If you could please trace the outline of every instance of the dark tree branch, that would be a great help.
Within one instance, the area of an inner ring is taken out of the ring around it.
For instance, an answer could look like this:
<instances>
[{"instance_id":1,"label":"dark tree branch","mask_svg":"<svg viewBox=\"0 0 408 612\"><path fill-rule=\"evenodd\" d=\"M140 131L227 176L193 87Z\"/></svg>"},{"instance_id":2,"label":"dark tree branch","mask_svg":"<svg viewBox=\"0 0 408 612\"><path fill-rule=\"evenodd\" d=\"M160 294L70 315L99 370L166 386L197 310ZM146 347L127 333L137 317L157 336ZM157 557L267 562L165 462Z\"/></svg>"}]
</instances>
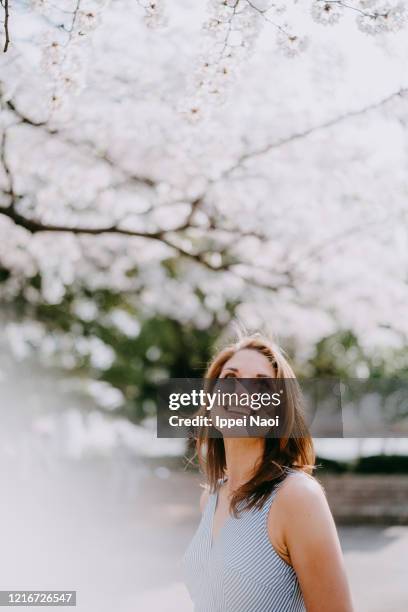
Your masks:
<instances>
[{"instance_id":1,"label":"dark tree branch","mask_svg":"<svg viewBox=\"0 0 408 612\"><path fill-rule=\"evenodd\" d=\"M0 215L7 217L12 220L14 224L25 229L33 234L50 232L55 233L68 233L79 236L89 235L94 236L110 234L142 238L157 241L168 246L181 256L202 266L211 271L217 272L228 271L252 287L275 292L283 288L290 288L297 292L289 270L280 274L282 280L277 283L256 278L252 272L248 276L244 276L235 269L238 262L231 258L229 250L231 244L220 249L207 249L200 252L188 251L172 239L170 235L180 233L183 229L195 228L186 223L173 230L159 230L155 232L147 232L130 230L116 225L101 227L87 227L50 224L24 216L16 210L15 200L12 205L6 208L0 208ZM215 254L220 257L221 261L219 265L213 265L210 257ZM236 234L232 244L234 245L242 234ZM271 269L267 271L268 275L272 273Z\"/></svg>"},{"instance_id":2,"label":"dark tree branch","mask_svg":"<svg viewBox=\"0 0 408 612\"><path fill-rule=\"evenodd\" d=\"M105 163L114 171L125 177L122 181L115 181L109 188L125 187L132 184L136 186L143 186L153 190L157 187L158 182L150 177L129 172L117 164L106 152L101 154L95 151L91 143L83 142L79 142L69 138L64 134L53 128L46 122L37 122L22 112L13 100L7 100L5 103L6 108L12 112L18 120L18 124L25 125L45 131L49 136L57 138L62 142L75 148L79 148L87 157L91 156L96 160ZM185 203L190 205L190 211L184 223L176 229L178 231L186 230L194 226L193 223L194 216L200 207L204 205L205 193L190 201L187 199L167 203L171 205L179 203ZM147 212L141 213L145 216L148 212L152 212L154 207L152 205Z\"/></svg>"},{"instance_id":3,"label":"dark tree branch","mask_svg":"<svg viewBox=\"0 0 408 612\"><path fill-rule=\"evenodd\" d=\"M240 1L241 0L235 0L235 4L231 7L232 9L232 14L230 18L228 20L228 28L224 41L222 49L219 55L219 60L223 59L225 53L228 47L229 39L232 31L233 21L235 17L237 14Z\"/></svg>"},{"instance_id":4,"label":"dark tree branch","mask_svg":"<svg viewBox=\"0 0 408 612\"><path fill-rule=\"evenodd\" d=\"M112 168L125 175L130 182L144 185L151 188L155 187L158 183L153 179L146 176L130 173L119 166L113 159L109 157L107 153L96 153L91 145L85 142L79 142L69 138L58 130L53 128L45 121L37 122L26 115L18 108L13 100L7 100L5 103L7 108L18 118L20 124L29 126L35 128L41 128L49 135L53 137L57 137L63 142L71 146L77 147L84 151L85 155L91 155L95 158L106 163Z\"/></svg>"},{"instance_id":5,"label":"dark tree branch","mask_svg":"<svg viewBox=\"0 0 408 612\"><path fill-rule=\"evenodd\" d=\"M4 11L4 27L5 41L3 49L3 53L7 52L10 42L9 27L9 20L10 16L9 11L9 0L1 0L1 6L3 7Z\"/></svg>"},{"instance_id":6,"label":"dark tree branch","mask_svg":"<svg viewBox=\"0 0 408 612\"><path fill-rule=\"evenodd\" d=\"M340 6L344 8L357 13L362 16L370 18L374 20L380 17L387 17L389 12L389 7L388 9L368 11L362 9L342 0L317 0L320 2L329 5L331 4Z\"/></svg>"},{"instance_id":7,"label":"dark tree branch","mask_svg":"<svg viewBox=\"0 0 408 612\"><path fill-rule=\"evenodd\" d=\"M204 229L193 224L194 213L204 203L205 193L191 202L191 211L184 222L172 230L160 230L153 232L138 231L124 228L117 224L101 227L85 227L60 224L49 224L37 219L27 217L18 210L18 203L22 196L16 193L13 186L12 171L7 162L6 149L6 134L4 132L1 143L0 160L3 165L8 185L5 193L9 196L11 201L9 206L5 208L0 208L0 215L9 218L16 225L23 228L33 234L50 232L57 233L68 233L79 236L87 235L94 236L110 234L141 238L157 241L168 246L181 256L197 263L212 271L228 271L239 278L252 287L276 292L283 287L294 288L289 271L281 274L281 280L277 283L272 281L255 278L253 274L243 275L236 270L237 261L231 256L230 250L241 237L252 236L264 241L265 236L237 228L223 228L211 221L208 235L211 239L211 231L227 232L230 236L228 244L221 248L209 247L197 252L189 251L178 243L176 236L190 229ZM220 259L220 263L213 264L210 257L216 254ZM270 269L266 273L271 274Z\"/></svg>"},{"instance_id":8,"label":"dark tree branch","mask_svg":"<svg viewBox=\"0 0 408 612\"><path fill-rule=\"evenodd\" d=\"M268 12L271 10L271 6L263 9L259 8L254 4L252 0L246 0L247 4L255 11L260 14L260 15L265 21L269 23L274 27L280 32L285 35L289 38L290 36L289 31L279 24L275 22L268 16Z\"/></svg>"},{"instance_id":9,"label":"dark tree branch","mask_svg":"<svg viewBox=\"0 0 408 612\"><path fill-rule=\"evenodd\" d=\"M402 88L397 91L390 94L384 98L365 107L344 113L325 122L311 127L299 132L284 137L250 152L244 153L239 157L235 163L224 171L220 178L226 178L235 170L242 166L248 161L267 154L274 150L291 143L302 140L313 134L335 126L349 119L360 116L372 111L380 108L395 99L402 97L408 93L408 88Z\"/></svg>"},{"instance_id":10,"label":"dark tree branch","mask_svg":"<svg viewBox=\"0 0 408 612\"><path fill-rule=\"evenodd\" d=\"M28 117L18 110L15 104L12 100L6 100L5 103L6 107L18 117L20 123L28 125L34 127L47 127L50 134L56 134L57 132L56 130L54 131L49 128L46 122L37 122ZM0 94L2 94L1 89Z\"/></svg>"},{"instance_id":11,"label":"dark tree branch","mask_svg":"<svg viewBox=\"0 0 408 612\"><path fill-rule=\"evenodd\" d=\"M94 227L69 226L62 224L47 224L41 220L26 216L19 211L16 205L20 197L10 188L7 193L11 199L11 205L7 208L0 208L0 215L7 216L17 225L24 228L31 233L48 232L66 232L78 235L91 235L114 234L142 238L159 241L175 250L181 255L200 263L211 270L221 270L229 268L231 264L222 262L228 256L227 247L219 249L207 249L203 252L194 252L186 250L171 237L189 230L202 230L203 228L194 224L194 217L199 208L204 205L206 193L204 193L190 201L186 198L179 201L190 205L190 210L184 221L172 230L160 230L153 232L136 231L129 229L118 223L113 223L108 226ZM152 178L127 173L120 167L106 154L96 156L91 146L86 143L81 143L68 139L64 135L53 129L45 122L36 122L19 110L14 101L8 100L4 105L18 118L18 124L26 125L32 128L44 130L49 136L58 138L70 145L76 147L85 148L88 155L92 154L99 160L105 162L114 170L125 175L125 181L112 183L112 187L125 186L129 183L141 184L150 188L155 188L157 184ZM230 233L232 245L242 236L255 235L255 233L242 231L237 228L222 228L218 224L211 229ZM1 156L1 158L9 184L12 185L12 175L11 170L6 163L5 150L5 134ZM217 253L221 258L221 265L213 265L209 259L211 255ZM152 212L156 207L150 207L148 212ZM170 202L170 206L179 202Z\"/></svg>"},{"instance_id":12,"label":"dark tree branch","mask_svg":"<svg viewBox=\"0 0 408 612\"><path fill-rule=\"evenodd\" d=\"M159 230L155 232L145 232L128 229L115 225L100 227L89 227L73 226L61 224L49 224L23 215L16 209L14 201L12 205L6 208L0 208L0 215L7 217L13 221L16 225L25 229L33 234L50 232L55 233L69 233L75 235L88 235L95 236L107 234L113 234L131 237L138 237L158 241L170 247L183 256L201 264L209 269L218 271L228 269L230 264L212 265L208 258L214 251L195 252L187 250L171 239L171 234L175 234L187 228L186 223L172 230ZM224 253L219 251L221 255Z\"/></svg>"},{"instance_id":13,"label":"dark tree branch","mask_svg":"<svg viewBox=\"0 0 408 612\"><path fill-rule=\"evenodd\" d=\"M81 0L76 0L76 5L73 12L71 25L69 31L70 36L72 36L72 34L74 31L79 11L80 10Z\"/></svg>"},{"instance_id":14,"label":"dark tree branch","mask_svg":"<svg viewBox=\"0 0 408 612\"><path fill-rule=\"evenodd\" d=\"M5 175L8 185L6 191L5 189L5 194L11 197L12 201L14 201L15 197L13 185L13 181L11 171L8 164L6 153L6 148L7 132L5 129L1 137L0 152L0 160L2 165L4 169Z\"/></svg>"}]
</instances>

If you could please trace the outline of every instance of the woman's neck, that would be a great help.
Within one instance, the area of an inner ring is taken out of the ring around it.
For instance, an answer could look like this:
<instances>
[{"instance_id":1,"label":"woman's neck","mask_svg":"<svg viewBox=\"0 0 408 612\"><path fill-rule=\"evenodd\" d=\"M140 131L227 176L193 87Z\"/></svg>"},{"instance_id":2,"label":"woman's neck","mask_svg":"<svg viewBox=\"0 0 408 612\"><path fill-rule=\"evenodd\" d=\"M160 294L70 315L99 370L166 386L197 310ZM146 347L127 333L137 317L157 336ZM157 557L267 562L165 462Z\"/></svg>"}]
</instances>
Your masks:
<instances>
[{"instance_id":1,"label":"woman's neck","mask_svg":"<svg viewBox=\"0 0 408 612\"><path fill-rule=\"evenodd\" d=\"M263 438L224 438L224 444L226 460L227 478L227 489L230 494L250 480L253 476L257 465L262 459L264 451L265 441Z\"/></svg>"}]
</instances>

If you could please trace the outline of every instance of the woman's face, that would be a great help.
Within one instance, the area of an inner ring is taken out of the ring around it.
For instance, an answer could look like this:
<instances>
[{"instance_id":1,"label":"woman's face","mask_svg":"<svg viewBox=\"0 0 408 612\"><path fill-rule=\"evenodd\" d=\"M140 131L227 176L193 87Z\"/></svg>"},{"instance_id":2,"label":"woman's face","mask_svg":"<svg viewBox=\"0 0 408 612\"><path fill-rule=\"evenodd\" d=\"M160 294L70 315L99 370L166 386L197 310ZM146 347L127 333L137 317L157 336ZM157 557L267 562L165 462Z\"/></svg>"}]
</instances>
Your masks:
<instances>
[{"instance_id":1,"label":"woman's face","mask_svg":"<svg viewBox=\"0 0 408 612\"><path fill-rule=\"evenodd\" d=\"M241 349L230 358L224 365L219 375L219 379L248 379L255 380L270 379L276 377L272 364L264 355L253 349ZM229 403L228 405L218 404L213 408L213 416L217 416L221 418L249 416L252 413L251 408ZM226 430L221 431L219 427L215 427L225 436L232 437L254 437L256 430L252 428L245 427L237 425ZM225 391L234 392L240 394L248 395L248 385L237 380L236 385L221 388ZM251 390L255 391L254 386Z\"/></svg>"}]
</instances>

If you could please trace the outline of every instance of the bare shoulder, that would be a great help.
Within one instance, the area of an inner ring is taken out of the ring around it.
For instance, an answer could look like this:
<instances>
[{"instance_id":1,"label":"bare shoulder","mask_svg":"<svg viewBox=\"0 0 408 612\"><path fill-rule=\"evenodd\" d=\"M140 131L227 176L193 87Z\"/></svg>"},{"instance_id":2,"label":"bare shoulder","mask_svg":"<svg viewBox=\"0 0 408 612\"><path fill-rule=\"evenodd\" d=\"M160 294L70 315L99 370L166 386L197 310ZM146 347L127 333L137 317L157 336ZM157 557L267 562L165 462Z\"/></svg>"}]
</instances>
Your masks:
<instances>
[{"instance_id":1,"label":"bare shoulder","mask_svg":"<svg viewBox=\"0 0 408 612\"><path fill-rule=\"evenodd\" d=\"M311 540L316 543L320 537L334 537L335 529L333 518L323 488L315 478L303 472L296 472L287 477L279 487L268 518L268 531L271 542L283 559L292 564L291 558L293 551L294 542L300 545L304 545L306 540Z\"/></svg>"},{"instance_id":2,"label":"bare shoulder","mask_svg":"<svg viewBox=\"0 0 408 612\"><path fill-rule=\"evenodd\" d=\"M305 472L298 471L300 472L294 472L287 477L279 487L279 497L293 497L299 495L306 495L312 497L325 497L322 485L316 479Z\"/></svg>"},{"instance_id":3,"label":"bare shoulder","mask_svg":"<svg viewBox=\"0 0 408 612\"><path fill-rule=\"evenodd\" d=\"M272 503L268 517L268 533L270 541L281 558L288 564L292 566L290 543L294 535L301 542L305 532L314 531L313 523L320 524L332 521L323 489L317 480L302 471L292 473L279 485L274 502Z\"/></svg>"},{"instance_id":4,"label":"bare shoulder","mask_svg":"<svg viewBox=\"0 0 408 612\"><path fill-rule=\"evenodd\" d=\"M327 502L325 493L322 486L314 477L302 472L296 472L284 480L278 491L276 498L276 505L280 507L285 513L289 513L303 511L315 511L319 509L324 512L327 508Z\"/></svg>"},{"instance_id":5,"label":"bare shoulder","mask_svg":"<svg viewBox=\"0 0 408 612\"><path fill-rule=\"evenodd\" d=\"M205 508L208 501L210 492L208 486L202 485L202 490L200 498L200 508L201 512L203 512Z\"/></svg>"}]
</instances>

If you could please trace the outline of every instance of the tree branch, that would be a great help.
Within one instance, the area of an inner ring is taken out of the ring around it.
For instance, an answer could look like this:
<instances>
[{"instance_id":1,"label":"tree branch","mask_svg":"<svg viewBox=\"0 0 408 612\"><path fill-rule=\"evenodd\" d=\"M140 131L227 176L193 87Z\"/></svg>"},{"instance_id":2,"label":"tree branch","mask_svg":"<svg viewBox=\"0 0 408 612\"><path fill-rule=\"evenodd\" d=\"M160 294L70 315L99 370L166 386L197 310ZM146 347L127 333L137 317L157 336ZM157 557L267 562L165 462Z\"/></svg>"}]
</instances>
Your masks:
<instances>
[{"instance_id":1,"label":"tree branch","mask_svg":"<svg viewBox=\"0 0 408 612\"><path fill-rule=\"evenodd\" d=\"M181 255L185 257L201 264L207 268L214 271L224 270L229 268L229 264L212 265L208 258L213 252L207 251L195 253L186 249L172 241L169 235L173 234L187 228L185 223L181 226L173 230L159 230L155 232L145 232L128 229L115 225L100 227L87 227L51 224L42 222L42 221L26 217L17 211L14 204L6 208L0 208L0 215L7 217L13 221L16 225L25 229L33 234L50 232L57 233L69 233L75 235L89 235L94 236L108 234L113 234L125 236L143 238L161 242L173 249Z\"/></svg>"},{"instance_id":2,"label":"tree branch","mask_svg":"<svg viewBox=\"0 0 408 612\"><path fill-rule=\"evenodd\" d=\"M9 167L6 155L6 145L7 133L6 128L3 133L1 138L0 151L0 160L4 169L5 174L8 185L7 189L5 192L6 195L10 196L13 202L15 198L12 176L11 171Z\"/></svg>"},{"instance_id":3,"label":"tree branch","mask_svg":"<svg viewBox=\"0 0 408 612\"><path fill-rule=\"evenodd\" d=\"M367 11L355 6L348 3L343 0L318 0L319 2L324 3L328 5L333 4L340 6L351 11L355 12L364 17L369 17L373 19L377 19L379 17L385 17L389 14L387 9L379 10Z\"/></svg>"},{"instance_id":4,"label":"tree branch","mask_svg":"<svg viewBox=\"0 0 408 612\"><path fill-rule=\"evenodd\" d=\"M402 88L397 91L392 93L380 100L362 108L350 111L328 120L325 122L311 127L301 131L282 138L250 152L244 153L237 159L235 163L224 171L220 177L222 179L227 177L235 170L244 164L249 160L265 155L270 152L281 147L296 141L302 140L313 134L335 126L349 119L360 116L364 114L380 108L395 99L402 97L408 93L408 88Z\"/></svg>"},{"instance_id":5,"label":"tree branch","mask_svg":"<svg viewBox=\"0 0 408 612\"><path fill-rule=\"evenodd\" d=\"M37 219L26 216L19 211L16 205L22 196L15 193L13 187L12 173L7 163L5 150L6 142L6 134L4 133L1 147L0 158L4 168L8 183L7 194L11 199L10 205L6 208L0 208L0 214L9 218L17 225L34 234L42 232L64 232L76 235L91 235L114 234L132 237L139 237L162 242L183 256L200 263L210 270L221 270L229 268L231 264L223 262L218 265L213 265L208 257L217 253L223 260L227 255L227 247L216 250L208 249L203 252L191 252L172 240L171 235L179 234L190 229L202 230L202 227L194 225L194 217L199 208L203 206L206 196L205 192L190 201L186 198L179 201L190 205L190 210L184 221L177 227L171 230L160 230L153 232L135 231L122 226L115 222L110 225L101 227L85 227L60 224L49 224ZM36 122L19 110L13 100L6 100L5 105L17 118L19 124L43 130L50 136L59 138L64 142L72 146L83 148L88 156L92 154L99 160L106 163L114 170L125 175L124 183L116 182L112 187L134 182L150 188L156 187L157 183L152 178L128 173L116 164L106 153L102 155L96 153L88 143L79 143L66 137L50 127L46 122ZM211 230L218 230L231 234L233 245L240 236L256 235L254 232L241 231L237 228L224 228L217 225L209 228ZM178 202L169 202L170 205ZM152 206L149 212L154 211Z\"/></svg>"},{"instance_id":6,"label":"tree branch","mask_svg":"<svg viewBox=\"0 0 408 612\"><path fill-rule=\"evenodd\" d=\"M3 7L4 11L4 25L5 41L3 49L3 53L7 52L10 42L9 29L9 0L1 0L1 6Z\"/></svg>"},{"instance_id":7,"label":"tree branch","mask_svg":"<svg viewBox=\"0 0 408 612\"><path fill-rule=\"evenodd\" d=\"M125 175L129 181L144 185L151 188L156 186L157 182L153 179L149 177L141 175L129 173L124 169L118 166L114 160L109 157L107 153L96 153L90 144L83 142L79 142L69 138L56 129L50 127L46 121L37 122L26 115L18 108L13 100L8 100L4 102L6 106L18 119L20 124L26 125L35 128L41 128L49 135L53 137L58 136L62 142L72 146L80 148L87 156L91 155L95 158L106 163L111 167Z\"/></svg>"}]
</instances>

